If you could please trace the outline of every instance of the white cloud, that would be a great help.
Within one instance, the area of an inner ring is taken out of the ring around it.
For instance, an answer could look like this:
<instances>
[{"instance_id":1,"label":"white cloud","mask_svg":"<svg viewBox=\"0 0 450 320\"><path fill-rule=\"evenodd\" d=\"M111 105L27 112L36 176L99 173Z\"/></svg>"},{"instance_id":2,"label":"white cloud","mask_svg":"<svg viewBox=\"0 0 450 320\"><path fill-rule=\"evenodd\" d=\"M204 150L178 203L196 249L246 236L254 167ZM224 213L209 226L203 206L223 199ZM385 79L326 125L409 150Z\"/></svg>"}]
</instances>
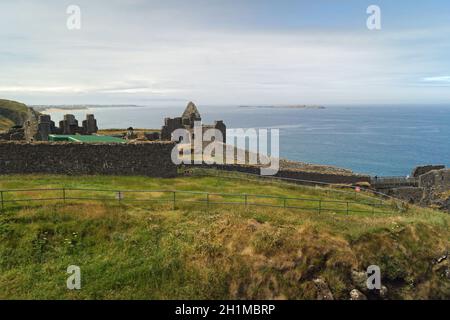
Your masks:
<instances>
[{"instance_id":1,"label":"white cloud","mask_svg":"<svg viewBox=\"0 0 450 320\"><path fill-rule=\"evenodd\" d=\"M450 92L424 83L446 83L445 77L426 77L430 74L438 74L448 66L436 57L448 41L435 35L430 38L433 30L390 32L384 28L379 32L336 30L294 30L237 28L233 29L208 28L208 10L192 13L187 3L169 7L156 2L149 5L147 1L127 1L95 2L80 1L83 22L81 31L68 31L65 25L65 4L54 0L51 5L34 4L24 1L0 3L0 11L9 13L0 17L0 41L8 44L7 51L0 52L0 94L32 104L57 103L140 103L152 98L185 99L215 104L274 103L367 103L428 100L432 98L444 100L450 98ZM426 44L415 42L418 33L422 39L432 39ZM221 12L219 4L214 10Z\"/></svg>"},{"instance_id":2,"label":"white cloud","mask_svg":"<svg viewBox=\"0 0 450 320\"><path fill-rule=\"evenodd\" d=\"M450 76L436 76L432 77L427 77L423 78L423 81L427 82L440 83L450 83Z\"/></svg>"}]
</instances>

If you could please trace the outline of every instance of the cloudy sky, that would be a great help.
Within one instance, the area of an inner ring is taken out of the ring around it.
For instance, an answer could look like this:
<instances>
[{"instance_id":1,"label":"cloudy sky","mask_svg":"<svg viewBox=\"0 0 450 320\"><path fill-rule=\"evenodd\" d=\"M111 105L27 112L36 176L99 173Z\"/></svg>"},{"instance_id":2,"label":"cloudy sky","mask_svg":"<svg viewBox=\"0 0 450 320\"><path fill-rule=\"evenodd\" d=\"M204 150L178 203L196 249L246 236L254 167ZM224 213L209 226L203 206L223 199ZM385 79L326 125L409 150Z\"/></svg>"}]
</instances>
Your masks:
<instances>
[{"instance_id":1,"label":"cloudy sky","mask_svg":"<svg viewBox=\"0 0 450 320\"><path fill-rule=\"evenodd\" d=\"M450 3L445 0L413 1L317 0L313 1L287 0L160 0L69 0L0 0L0 97L22 101L31 104L75 104L79 103L114 104L131 103L135 104L172 103L189 100L204 104L286 104L291 103L324 104L450 103ZM366 28L367 6L375 4L381 8L382 30L371 31ZM67 30L68 5L78 5L81 10L81 30Z\"/></svg>"}]
</instances>

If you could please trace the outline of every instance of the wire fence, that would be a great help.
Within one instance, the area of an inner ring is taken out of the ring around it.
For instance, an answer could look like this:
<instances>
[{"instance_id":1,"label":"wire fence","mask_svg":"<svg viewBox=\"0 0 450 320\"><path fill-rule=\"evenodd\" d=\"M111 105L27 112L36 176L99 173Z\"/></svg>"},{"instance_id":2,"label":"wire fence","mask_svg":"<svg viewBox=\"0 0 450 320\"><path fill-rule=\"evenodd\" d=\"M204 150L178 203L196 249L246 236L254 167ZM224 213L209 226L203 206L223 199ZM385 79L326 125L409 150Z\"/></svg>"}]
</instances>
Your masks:
<instances>
[{"instance_id":1,"label":"wire fence","mask_svg":"<svg viewBox=\"0 0 450 320\"><path fill-rule=\"evenodd\" d=\"M381 192L363 187L350 185L340 185L323 182L274 176L263 176L256 174L246 172L225 170L204 168L184 167L186 168L181 168L179 173L186 176L194 176L215 177L251 181L264 181L264 183L270 182L279 184L300 186L302 188L315 189L319 189L337 194L350 196L356 200L359 199L364 199L367 201L379 201L382 203L385 199L400 200Z\"/></svg>"},{"instance_id":2,"label":"wire fence","mask_svg":"<svg viewBox=\"0 0 450 320\"><path fill-rule=\"evenodd\" d=\"M393 176L388 176L384 177L372 177L371 180L371 184L376 187L379 188L389 188L407 186L412 186L417 187L419 183L419 179L415 177Z\"/></svg>"},{"instance_id":3,"label":"wire fence","mask_svg":"<svg viewBox=\"0 0 450 320\"><path fill-rule=\"evenodd\" d=\"M72 188L56 188L52 189L26 189L0 190L1 212L17 207L23 207L23 203L61 202L65 203L79 201L97 201L119 203L165 203L171 205L173 210L185 203L194 203L208 208L215 205L235 205L247 207L268 207L290 209L296 209L320 213L329 212L350 214L355 213L391 213L396 210L389 204L377 202L363 202L332 200L313 198L284 197L271 195L256 194L222 193L174 190L116 190Z\"/></svg>"}]
</instances>

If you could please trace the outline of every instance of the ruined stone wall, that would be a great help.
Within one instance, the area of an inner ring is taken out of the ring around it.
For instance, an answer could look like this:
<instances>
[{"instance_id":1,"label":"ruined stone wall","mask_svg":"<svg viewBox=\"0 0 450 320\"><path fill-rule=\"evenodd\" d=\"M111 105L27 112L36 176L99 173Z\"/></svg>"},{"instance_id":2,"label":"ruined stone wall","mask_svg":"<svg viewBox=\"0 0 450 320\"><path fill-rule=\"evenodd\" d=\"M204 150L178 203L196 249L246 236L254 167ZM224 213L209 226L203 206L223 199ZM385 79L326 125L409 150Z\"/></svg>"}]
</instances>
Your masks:
<instances>
[{"instance_id":1,"label":"ruined stone wall","mask_svg":"<svg viewBox=\"0 0 450 320\"><path fill-rule=\"evenodd\" d=\"M400 199L410 203L419 203L421 200L423 196L424 191L423 188L417 187L400 187L398 188L394 188L387 191L387 194L398 199Z\"/></svg>"},{"instance_id":2,"label":"ruined stone wall","mask_svg":"<svg viewBox=\"0 0 450 320\"><path fill-rule=\"evenodd\" d=\"M116 175L142 175L156 177L174 177L177 173L177 168L171 160L171 153L174 143L166 142L155 142L124 144L94 144L37 142L38 143L14 142L0 142L0 174L44 173L51 174L66 174L70 175L93 174Z\"/></svg>"},{"instance_id":3,"label":"ruined stone wall","mask_svg":"<svg viewBox=\"0 0 450 320\"><path fill-rule=\"evenodd\" d=\"M450 169L443 169L439 170L434 170L427 173L419 177L419 186L423 188L424 190L423 196L421 200L422 204L427 205L431 205L450 212Z\"/></svg>"},{"instance_id":4,"label":"ruined stone wall","mask_svg":"<svg viewBox=\"0 0 450 320\"><path fill-rule=\"evenodd\" d=\"M428 189L433 189L438 192L444 192L450 190L450 169L442 169L440 170L434 170L420 176L419 179L419 186Z\"/></svg>"},{"instance_id":5,"label":"ruined stone wall","mask_svg":"<svg viewBox=\"0 0 450 320\"><path fill-rule=\"evenodd\" d=\"M419 166L414 168L411 174L412 177L416 177L417 178L422 175L434 170L438 170L445 169L445 165L427 165L423 166Z\"/></svg>"},{"instance_id":6,"label":"ruined stone wall","mask_svg":"<svg viewBox=\"0 0 450 320\"><path fill-rule=\"evenodd\" d=\"M318 184L316 182L332 184L354 184L362 182L370 182L370 178L369 176L353 174L354 175L346 174L337 174L314 172L295 170L280 169L274 177L279 177L300 180L304 181L298 181L299 184L312 185ZM214 164L216 165L201 165L202 168L215 168L221 170L243 172L243 173L260 174L260 170L257 166L245 165L238 165L230 164L220 165ZM198 165L188 165L185 167L198 167Z\"/></svg>"}]
</instances>

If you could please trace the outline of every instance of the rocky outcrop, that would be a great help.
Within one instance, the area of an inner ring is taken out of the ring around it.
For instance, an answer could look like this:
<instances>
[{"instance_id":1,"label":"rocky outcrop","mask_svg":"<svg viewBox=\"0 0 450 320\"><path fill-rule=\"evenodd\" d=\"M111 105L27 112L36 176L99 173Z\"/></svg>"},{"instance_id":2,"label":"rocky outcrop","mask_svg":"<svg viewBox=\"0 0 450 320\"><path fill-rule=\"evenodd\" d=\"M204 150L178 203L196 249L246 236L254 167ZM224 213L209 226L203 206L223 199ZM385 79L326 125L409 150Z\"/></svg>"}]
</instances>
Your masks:
<instances>
[{"instance_id":1,"label":"rocky outcrop","mask_svg":"<svg viewBox=\"0 0 450 320\"><path fill-rule=\"evenodd\" d=\"M376 299L374 300L382 299L386 299L388 294L388 288L385 286L383 284L379 290L375 289L371 290L367 288L367 276L366 272L353 270L351 274L352 283L355 288L350 293L350 300L357 300Z\"/></svg>"},{"instance_id":2,"label":"rocky outcrop","mask_svg":"<svg viewBox=\"0 0 450 320\"><path fill-rule=\"evenodd\" d=\"M391 189L386 193L390 196L397 198L412 204L422 200L424 190L422 189L424 188L416 187L401 187L399 188L395 188Z\"/></svg>"},{"instance_id":3,"label":"rocky outcrop","mask_svg":"<svg viewBox=\"0 0 450 320\"><path fill-rule=\"evenodd\" d=\"M0 140L14 141L18 141L26 139L25 138L24 129L20 126L15 126L3 132L0 132Z\"/></svg>"},{"instance_id":4,"label":"rocky outcrop","mask_svg":"<svg viewBox=\"0 0 450 320\"><path fill-rule=\"evenodd\" d=\"M332 293L327 284L323 279L319 278L313 280L315 286L317 291L317 300L334 300L333 294Z\"/></svg>"},{"instance_id":5,"label":"rocky outcrop","mask_svg":"<svg viewBox=\"0 0 450 320\"><path fill-rule=\"evenodd\" d=\"M17 126L22 126L28 117L28 112L29 108L24 104L14 101L0 99L0 116L10 120Z\"/></svg>"},{"instance_id":6,"label":"rocky outcrop","mask_svg":"<svg viewBox=\"0 0 450 320\"><path fill-rule=\"evenodd\" d=\"M420 202L423 205L429 205L437 207L443 210L449 211L450 207L450 169L443 169L439 170L434 170L427 173L419 177L419 185L423 190L423 194L422 198Z\"/></svg>"},{"instance_id":7,"label":"rocky outcrop","mask_svg":"<svg viewBox=\"0 0 450 320\"><path fill-rule=\"evenodd\" d=\"M418 174L422 172L426 172L415 178L417 186L392 187L383 192L388 195L412 204L417 204L423 206L428 206L445 211L450 211L450 169L446 169L439 165L433 166L429 166L417 167L413 172L414 174ZM434 169L436 168L442 168L440 169Z\"/></svg>"},{"instance_id":8,"label":"rocky outcrop","mask_svg":"<svg viewBox=\"0 0 450 320\"><path fill-rule=\"evenodd\" d=\"M411 176L417 178L421 176L422 175L434 170L438 170L445 169L445 165L426 165L422 166L418 166L414 168L411 174Z\"/></svg>"},{"instance_id":9,"label":"rocky outcrop","mask_svg":"<svg viewBox=\"0 0 450 320\"><path fill-rule=\"evenodd\" d=\"M350 300L367 300L367 298L362 292L357 289L353 289L350 293Z\"/></svg>"}]
</instances>

